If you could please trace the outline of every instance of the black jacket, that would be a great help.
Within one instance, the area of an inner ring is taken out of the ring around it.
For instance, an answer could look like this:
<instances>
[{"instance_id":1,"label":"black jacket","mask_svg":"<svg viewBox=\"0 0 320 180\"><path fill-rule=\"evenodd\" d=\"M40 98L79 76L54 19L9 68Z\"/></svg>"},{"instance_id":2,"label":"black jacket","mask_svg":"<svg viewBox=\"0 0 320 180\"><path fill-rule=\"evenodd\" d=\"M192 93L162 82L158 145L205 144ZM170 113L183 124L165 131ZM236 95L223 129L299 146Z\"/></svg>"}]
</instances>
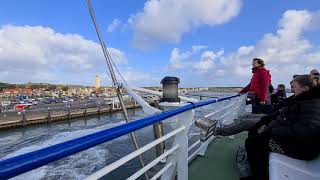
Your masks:
<instances>
[{"instance_id":1,"label":"black jacket","mask_svg":"<svg viewBox=\"0 0 320 180\"><path fill-rule=\"evenodd\" d=\"M273 127L269 129L265 133L269 134L273 138L279 139L283 142L292 144L298 149L307 153L305 157L307 159L311 159L317 156L320 152L320 86L307 92L301 94L293 98L289 103L285 112L283 112L282 119L278 121L278 125ZM276 117L279 118L279 116Z\"/></svg>"},{"instance_id":2,"label":"black jacket","mask_svg":"<svg viewBox=\"0 0 320 180\"><path fill-rule=\"evenodd\" d=\"M287 122L283 126L291 130L293 134L297 139L304 140L310 138L318 138L320 143L320 88L318 87L306 92L301 94L295 97L292 102L289 102L287 112L284 113L284 122Z\"/></svg>"},{"instance_id":3,"label":"black jacket","mask_svg":"<svg viewBox=\"0 0 320 180\"><path fill-rule=\"evenodd\" d=\"M262 117L260 121L256 123L256 127L257 129L261 127L263 125L280 124L288 124L286 123L288 122L283 120L286 119L289 104L293 104L295 96L293 95L285 99L279 104L279 108L276 110L274 112Z\"/></svg>"}]
</instances>

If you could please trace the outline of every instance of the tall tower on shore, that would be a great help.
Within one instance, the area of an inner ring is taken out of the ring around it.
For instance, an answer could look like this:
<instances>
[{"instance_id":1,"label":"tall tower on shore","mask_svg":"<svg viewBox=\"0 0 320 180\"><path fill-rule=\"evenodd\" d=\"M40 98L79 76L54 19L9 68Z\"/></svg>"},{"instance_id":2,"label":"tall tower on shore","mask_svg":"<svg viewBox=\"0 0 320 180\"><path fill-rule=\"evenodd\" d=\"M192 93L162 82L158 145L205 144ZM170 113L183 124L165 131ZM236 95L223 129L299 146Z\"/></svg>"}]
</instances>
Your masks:
<instances>
[{"instance_id":1,"label":"tall tower on shore","mask_svg":"<svg viewBox=\"0 0 320 180\"><path fill-rule=\"evenodd\" d=\"M96 75L95 80L95 88L96 90L100 88L100 76L98 75Z\"/></svg>"}]
</instances>

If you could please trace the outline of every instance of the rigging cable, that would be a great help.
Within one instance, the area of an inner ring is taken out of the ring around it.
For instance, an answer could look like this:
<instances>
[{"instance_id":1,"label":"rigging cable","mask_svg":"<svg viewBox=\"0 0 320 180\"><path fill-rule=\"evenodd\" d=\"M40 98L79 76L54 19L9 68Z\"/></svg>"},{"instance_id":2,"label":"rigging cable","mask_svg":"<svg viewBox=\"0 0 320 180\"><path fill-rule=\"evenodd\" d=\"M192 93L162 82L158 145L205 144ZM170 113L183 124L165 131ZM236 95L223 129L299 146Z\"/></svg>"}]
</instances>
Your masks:
<instances>
[{"instance_id":1,"label":"rigging cable","mask_svg":"<svg viewBox=\"0 0 320 180\"><path fill-rule=\"evenodd\" d=\"M123 81L128 87L128 84L125 79L124 79L122 75L118 69L112 58L111 57L111 61L116 70Z\"/></svg>"},{"instance_id":2,"label":"rigging cable","mask_svg":"<svg viewBox=\"0 0 320 180\"><path fill-rule=\"evenodd\" d=\"M120 89L120 87L118 83L113 69L111 57L108 51L104 42L100 31L96 21L96 17L95 16L91 5L90 0L86 0L86 3L89 10L90 15L92 19L95 29L99 39L102 50L104 54L105 59L108 66L109 72L111 76L113 84L116 90L118 98L120 102L123 112L125 119L128 124L129 120L126 108L123 101L122 95ZM138 146L135 134L133 133L134 132L130 133L134 146L136 150L139 149L139 146ZM139 158L141 166L144 167L144 162L141 155L139 155ZM148 173L144 173L146 179L148 180L149 178L147 174Z\"/></svg>"}]
</instances>

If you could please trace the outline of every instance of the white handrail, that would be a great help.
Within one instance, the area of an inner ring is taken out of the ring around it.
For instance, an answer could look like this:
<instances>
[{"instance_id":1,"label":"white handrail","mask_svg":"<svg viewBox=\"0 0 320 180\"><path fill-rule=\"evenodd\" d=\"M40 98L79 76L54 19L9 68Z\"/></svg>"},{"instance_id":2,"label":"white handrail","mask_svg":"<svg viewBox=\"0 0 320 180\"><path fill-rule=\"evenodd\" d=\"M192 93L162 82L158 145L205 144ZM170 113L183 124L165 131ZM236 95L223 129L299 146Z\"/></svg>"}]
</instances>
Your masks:
<instances>
[{"instance_id":1,"label":"white handrail","mask_svg":"<svg viewBox=\"0 0 320 180\"><path fill-rule=\"evenodd\" d=\"M172 166L173 165L171 162L169 163L164 167L149 180L156 180L158 178Z\"/></svg>"},{"instance_id":2,"label":"white handrail","mask_svg":"<svg viewBox=\"0 0 320 180\"><path fill-rule=\"evenodd\" d=\"M155 159L147 165L128 178L126 179L129 180L134 180L141 176L141 175L154 166L163 159L167 157L169 155L175 151L179 148L179 145L176 145L170 149Z\"/></svg>"},{"instance_id":3,"label":"white handrail","mask_svg":"<svg viewBox=\"0 0 320 180\"><path fill-rule=\"evenodd\" d=\"M158 96L162 96L162 92L155 91L143 88L135 87L131 87L131 89L136 91L141 92L152 94ZM189 102L199 102L199 100L194 98L190 98L183 96L179 95L179 98L184 101Z\"/></svg>"},{"instance_id":4,"label":"white handrail","mask_svg":"<svg viewBox=\"0 0 320 180\"><path fill-rule=\"evenodd\" d=\"M177 134L182 131L187 127L183 126L179 128L156 140L146 145L131 153L124 157L109 165L98 171L86 178L88 180L93 180L98 179L109 173L129 161L141 154L150 149L156 145L160 143Z\"/></svg>"},{"instance_id":5,"label":"white handrail","mask_svg":"<svg viewBox=\"0 0 320 180\"><path fill-rule=\"evenodd\" d=\"M202 142L199 140L197 141L188 148L188 152L189 151L195 147L200 143Z\"/></svg>"},{"instance_id":6,"label":"white handrail","mask_svg":"<svg viewBox=\"0 0 320 180\"><path fill-rule=\"evenodd\" d=\"M232 109L233 113L231 112L227 112L221 115L218 116L220 117L216 117L216 120L221 120L227 116L233 114L237 116L241 110L241 106L243 105L244 96L243 96L239 98L236 98L234 102L232 102L229 104L218 109L213 112L207 114L202 117L205 118L207 118L216 115L221 112L228 108L231 109ZM188 148L188 152L189 151L195 148L199 143L201 144L199 148L193 151L193 152L188 158L188 162L190 162L198 155L204 155L205 152L207 147L210 143L210 142L217 137L213 136L212 136L204 142L200 142L200 140L199 140L193 144ZM200 119L193 120L193 123L197 120L203 119L202 118L198 118ZM234 116L233 118L235 118Z\"/></svg>"},{"instance_id":7,"label":"white handrail","mask_svg":"<svg viewBox=\"0 0 320 180\"><path fill-rule=\"evenodd\" d=\"M229 112L228 112L224 113L224 114L220 116L219 120L224 118L225 117L231 113Z\"/></svg>"},{"instance_id":8,"label":"white handrail","mask_svg":"<svg viewBox=\"0 0 320 180\"><path fill-rule=\"evenodd\" d=\"M211 113L205 115L204 118L208 118L208 117L212 116L217 113L221 111L215 111Z\"/></svg>"},{"instance_id":9,"label":"white handrail","mask_svg":"<svg viewBox=\"0 0 320 180\"><path fill-rule=\"evenodd\" d=\"M196 156L200 154L201 155L200 151L205 148L206 148L207 145L211 143L210 142L214 139L218 137L215 136L213 136L209 138L206 142L202 142L199 148L194 151L189 157L188 155L188 162L189 162Z\"/></svg>"},{"instance_id":10,"label":"white handrail","mask_svg":"<svg viewBox=\"0 0 320 180\"><path fill-rule=\"evenodd\" d=\"M202 144L199 148L194 151L188 158L188 162L192 161L190 160L192 159L196 156L197 156L201 149L204 145Z\"/></svg>"},{"instance_id":11,"label":"white handrail","mask_svg":"<svg viewBox=\"0 0 320 180\"><path fill-rule=\"evenodd\" d=\"M226 109L226 107L230 107L232 106L236 104L237 103L233 103L232 105L231 103L231 106L229 105L228 105L221 109L205 115L202 117L207 118L216 114L219 112L220 112ZM193 120L193 124L195 121L202 119L200 117L199 119ZM221 119L223 118L218 118ZM224 115L223 117L225 117Z\"/></svg>"}]
</instances>

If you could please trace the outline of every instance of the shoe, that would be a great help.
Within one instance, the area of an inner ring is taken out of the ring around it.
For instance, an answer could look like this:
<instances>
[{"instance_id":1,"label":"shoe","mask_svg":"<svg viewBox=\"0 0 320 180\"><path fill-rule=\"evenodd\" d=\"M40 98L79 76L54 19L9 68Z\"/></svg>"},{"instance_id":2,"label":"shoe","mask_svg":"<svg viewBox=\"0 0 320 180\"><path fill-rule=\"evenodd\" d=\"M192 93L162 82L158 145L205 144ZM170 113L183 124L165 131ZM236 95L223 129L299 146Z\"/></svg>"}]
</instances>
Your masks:
<instances>
[{"instance_id":1,"label":"shoe","mask_svg":"<svg viewBox=\"0 0 320 180\"><path fill-rule=\"evenodd\" d=\"M203 142L210 138L212 136L216 136L216 132L215 132L217 127L218 121L216 120L207 120L208 125L206 129L205 128L202 136L200 139L201 142Z\"/></svg>"}]
</instances>

